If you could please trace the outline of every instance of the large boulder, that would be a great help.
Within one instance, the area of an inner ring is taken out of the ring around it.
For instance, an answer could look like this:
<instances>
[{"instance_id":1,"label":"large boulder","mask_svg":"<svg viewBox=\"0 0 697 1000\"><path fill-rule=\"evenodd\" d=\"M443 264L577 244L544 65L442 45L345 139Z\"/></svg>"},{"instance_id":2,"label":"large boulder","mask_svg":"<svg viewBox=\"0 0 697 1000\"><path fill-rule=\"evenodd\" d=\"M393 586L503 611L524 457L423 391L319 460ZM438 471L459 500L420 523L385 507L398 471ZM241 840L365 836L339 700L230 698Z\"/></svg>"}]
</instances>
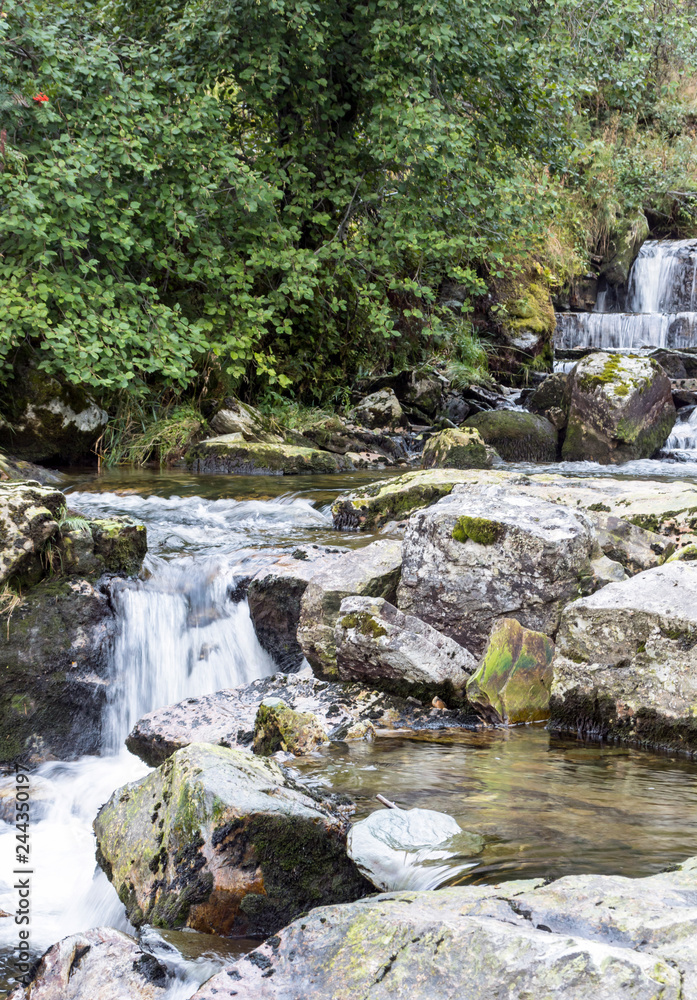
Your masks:
<instances>
[{"instance_id":1,"label":"large boulder","mask_svg":"<svg viewBox=\"0 0 697 1000\"><path fill-rule=\"evenodd\" d=\"M466 420L465 427L475 428L487 444L494 448L502 459L513 462L554 462L557 457L557 432L554 426L545 418L536 414L520 410L490 410L475 414Z\"/></svg>"},{"instance_id":2,"label":"large boulder","mask_svg":"<svg viewBox=\"0 0 697 1000\"><path fill-rule=\"evenodd\" d=\"M550 707L553 727L591 735L612 737L663 748L697 752L697 566L688 561L675 561L639 574L626 581L610 585L568 607L563 614L557 639Z\"/></svg>"},{"instance_id":3,"label":"large boulder","mask_svg":"<svg viewBox=\"0 0 697 1000\"><path fill-rule=\"evenodd\" d=\"M108 415L83 389L65 384L21 361L15 364L13 380L7 383L0 392L0 446L19 459L32 461L59 460L63 462L73 462L89 457L108 420Z\"/></svg>"},{"instance_id":4,"label":"large boulder","mask_svg":"<svg viewBox=\"0 0 697 1000\"><path fill-rule=\"evenodd\" d=\"M438 693L447 701L454 696L461 698L463 688L476 667L476 660L469 651L418 618L403 613L382 598L348 597L342 601L335 629L336 658L338 674L343 680L363 680L376 686L407 694L413 689L416 694Z\"/></svg>"},{"instance_id":5,"label":"large boulder","mask_svg":"<svg viewBox=\"0 0 697 1000\"><path fill-rule=\"evenodd\" d=\"M361 399L354 409L353 414L359 423L372 430L377 428L394 430L407 422L400 404L392 388L384 388Z\"/></svg>"},{"instance_id":6,"label":"large boulder","mask_svg":"<svg viewBox=\"0 0 697 1000\"><path fill-rule=\"evenodd\" d=\"M302 597L311 578L331 566L346 551L341 549L329 549L317 546L306 546L280 558L269 567L260 570L250 583L247 592L250 614L260 645L272 656L280 670L291 671L299 667L304 657L296 635L299 620Z\"/></svg>"},{"instance_id":7,"label":"large boulder","mask_svg":"<svg viewBox=\"0 0 697 1000\"><path fill-rule=\"evenodd\" d=\"M186 456L187 467L195 473L251 475L286 475L327 474L354 469L351 458L300 446L281 443L273 444L264 443L260 444L245 441L241 433L234 433L206 439L195 445Z\"/></svg>"},{"instance_id":8,"label":"large boulder","mask_svg":"<svg viewBox=\"0 0 697 1000\"><path fill-rule=\"evenodd\" d=\"M284 436L275 429L269 419L264 417L257 409L232 397L227 397L224 401L223 407L216 413L210 421L210 427L216 435L223 435L240 434L245 441L256 443L280 444L284 442Z\"/></svg>"},{"instance_id":9,"label":"large boulder","mask_svg":"<svg viewBox=\"0 0 697 1000\"><path fill-rule=\"evenodd\" d=\"M97 860L115 886L131 922L138 927L147 922L162 927L183 927L223 935L267 935L275 932L300 913L321 903L351 901L371 890L346 853L347 820L340 812L300 790L276 763L241 751L204 744L193 744L175 754L148 776L117 790L93 822L98 845Z\"/></svg>"},{"instance_id":10,"label":"large boulder","mask_svg":"<svg viewBox=\"0 0 697 1000\"><path fill-rule=\"evenodd\" d=\"M676 419L676 412L671 393L671 382L657 363L650 358L598 352L587 356L577 363L570 375L570 403L566 435L562 449L562 458L567 461L591 460L604 464L618 463L650 457L665 443Z\"/></svg>"},{"instance_id":11,"label":"large boulder","mask_svg":"<svg viewBox=\"0 0 697 1000\"><path fill-rule=\"evenodd\" d=\"M60 520L65 508L65 497L60 491L33 482L6 482L0 484L0 585L12 580L23 582L40 578L44 571L41 559L46 543L58 533Z\"/></svg>"},{"instance_id":12,"label":"large boulder","mask_svg":"<svg viewBox=\"0 0 697 1000\"><path fill-rule=\"evenodd\" d=\"M71 935L54 945L46 952L27 978L27 985L18 987L9 994L8 1000L165 1000L173 983L165 969L153 956L143 951L134 938L111 927L100 927Z\"/></svg>"},{"instance_id":13,"label":"large boulder","mask_svg":"<svg viewBox=\"0 0 697 1000\"><path fill-rule=\"evenodd\" d=\"M332 740L362 738L376 731L414 730L419 731L454 726L477 728L476 716L457 710L432 709L430 698L425 705L412 696L406 699L384 693L362 684L328 682L308 675L277 673L270 677L259 679L244 687L227 689L155 710L138 721L126 741L128 749L155 768L178 750L193 743L202 742L228 747L248 747L252 744L259 704L266 699L279 699L299 713L312 713Z\"/></svg>"},{"instance_id":14,"label":"large boulder","mask_svg":"<svg viewBox=\"0 0 697 1000\"><path fill-rule=\"evenodd\" d=\"M317 675L331 679L338 678L334 632L342 600L351 595L384 598L389 601L394 601L401 570L401 541L394 539L380 539L363 548L345 554L327 569L312 578L303 594L297 636L302 651Z\"/></svg>"},{"instance_id":15,"label":"large boulder","mask_svg":"<svg viewBox=\"0 0 697 1000\"><path fill-rule=\"evenodd\" d=\"M410 518L403 542L403 564L397 602L400 610L414 614L474 652L481 653L493 624L501 618L514 618L527 628L554 635L563 606L580 595L589 580L593 538L590 522L582 513L499 487L459 486L451 495Z\"/></svg>"},{"instance_id":16,"label":"large boulder","mask_svg":"<svg viewBox=\"0 0 697 1000\"><path fill-rule=\"evenodd\" d=\"M305 997L320 1000L354 997L382 1000L408 996L414 1000L533 1000L686 1000L697 995L697 909L695 902L697 859L691 859L673 871L641 879L593 875L569 876L545 885L542 879L511 881L495 885L453 886L434 892L392 892L341 906L321 906L281 931L279 935L205 983L192 1000L276 1000Z\"/></svg>"},{"instance_id":17,"label":"large boulder","mask_svg":"<svg viewBox=\"0 0 697 1000\"><path fill-rule=\"evenodd\" d=\"M503 619L495 625L480 665L467 683L467 698L477 712L489 722L496 724L514 724L544 721L549 717L549 698L553 674L552 667L554 645L546 635L523 628L515 619Z\"/></svg>"},{"instance_id":18,"label":"large boulder","mask_svg":"<svg viewBox=\"0 0 697 1000\"><path fill-rule=\"evenodd\" d=\"M439 468L467 469L472 468L491 468L494 458L498 457L494 449L488 447L476 429L448 428L429 438L424 447L422 455L422 465L424 469Z\"/></svg>"}]
</instances>

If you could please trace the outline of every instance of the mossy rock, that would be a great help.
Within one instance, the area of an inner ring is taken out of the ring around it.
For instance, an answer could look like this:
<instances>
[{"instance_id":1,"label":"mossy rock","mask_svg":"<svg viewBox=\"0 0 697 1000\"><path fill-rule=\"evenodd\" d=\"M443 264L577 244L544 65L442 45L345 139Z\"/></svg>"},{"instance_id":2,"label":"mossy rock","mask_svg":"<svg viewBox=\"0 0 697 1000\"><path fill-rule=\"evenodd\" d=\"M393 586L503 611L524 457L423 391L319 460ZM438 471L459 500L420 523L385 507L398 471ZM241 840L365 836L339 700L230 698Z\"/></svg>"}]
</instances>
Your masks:
<instances>
[{"instance_id":1,"label":"mossy rock","mask_svg":"<svg viewBox=\"0 0 697 1000\"><path fill-rule=\"evenodd\" d=\"M296 711L280 698L266 698L259 706L255 720L253 746L254 753L265 756L281 751L301 756L311 752L323 743L328 742L328 735L317 716L312 713Z\"/></svg>"},{"instance_id":2,"label":"mossy rock","mask_svg":"<svg viewBox=\"0 0 697 1000\"><path fill-rule=\"evenodd\" d=\"M241 434L230 434L204 440L193 447L185 458L190 471L200 473L248 475L283 475L328 474L343 471L353 471L353 464L349 457L328 452L289 444L258 444L244 441Z\"/></svg>"},{"instance_id":3,"label":"mossy rock","mask_svg":"<svg viewBox=\"0 0 697 1000\"><path fill-rule=\"evenodd\" d=\"M634 216L624 218L618 221L611 230L608 248L600 267L600 274L612 285L627 285L631 268L642 245L649 235L649 227L647 219L641 211Z\"/></svg>"},{"instance_id":4,"label":"mossy rock","mask_svg":"<svg viewBox=\"0 0 697 1000\"><path fill-rule=\"evenodd\" d=\"M423 469L440 468L466 469L473 468L491 468L494 458L499 458L493 448L488 447L476 429L465 428L461 429L447 428L428 439L424 447L422 457Z\"/></svg>"},{"instance_id":5,"label":"mossy rock","mask_svg":"<svg viewBox=\"0 0 697 1000\"><path fill-rule=\"evenodd\" d=\"M147 551L147 530L145 526L127 517L123 516L103 519L89 519L89 528L94 544L94 553L103 562L104 568L111 572L133 576L139 572Z\"/></svg>"},{"instance_id":6,"label":"mossy rock","mask_svg":"<svg viewBox=\"0 0 697 1000\"><path fill-rule=\"evenodd\" d=\"M493 410L478 413L468 419L464 426L476 429L487 444L494 448L503 460L513 462L555 462L557 457L557 431L548 420L536 414L514 410Z\"/></svg>"},{"instance_id":7,"label":"mossy rock","mask_svg":"<svg viewBox=\"0 0 697 1000\"><path fill-rule=\"evenodd\" d=\"M504 303L507 315L503 325L504 333L511 344L523 350L532 350L540 341L547 342L552 337L556 327L556 319L549 289L541 280L531 280L524 285L517 297L509 299Z\"/></svg>"}]
</instances>

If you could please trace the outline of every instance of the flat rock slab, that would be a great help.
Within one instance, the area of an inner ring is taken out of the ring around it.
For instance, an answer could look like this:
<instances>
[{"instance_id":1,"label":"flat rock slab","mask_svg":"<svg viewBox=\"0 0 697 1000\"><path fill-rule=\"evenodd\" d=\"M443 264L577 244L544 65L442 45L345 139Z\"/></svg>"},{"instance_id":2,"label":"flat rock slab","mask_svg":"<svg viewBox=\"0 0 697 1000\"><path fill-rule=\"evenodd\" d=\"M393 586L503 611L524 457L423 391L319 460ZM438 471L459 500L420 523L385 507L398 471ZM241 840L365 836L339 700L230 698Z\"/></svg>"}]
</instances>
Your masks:
<instances>
[{"instance_id":1,"label":"flat rock slab","mask_svg":"<svg viewBox=\"0 0 697 1000\"><path fill-rule=\"evenodd\" d=\"M187 465L191 471L199 473L251 475L285 475L322 474L353 470L353 464L348 457L295 445L266 443L254 443L245 441L241 434L233 433L207 439L196 445L186 456Z\"/></svg>"},{"instance_id":2,"label":"flat rock slab","mask_svg":"<svg viewBox=\"0 0 697 1000\"><path fill-rule=\"evenodd\" d=\"M156 710L140 719L126 741L129 749L151 766L157 766L178 750L196 741L225 746L251 747L257 710L263 699L275 697L282 698L292 709L315 714L327 730L330 739L343 739L349 729L357 723L371 723L378 731L425 730L455 727L478 728L479 724L473 713L431 708L430 702L424 705L412 699L407 700L376 691L359 684L328 682L312 676L279 673L255 681L245 687L225 690L198 698L187 699L175 705Z\"/></svg>"},{"instance_id":3,"label":"flat rock slab","mask_svg":"<svg viewBox=\"0 0 697 1000\"><path fill-rule=\"evenodd\" d=\"M695 1000L697 993L697 859L692 858L676 871L640 879L600 876L571 876L544 886L540 880L511 881L499 886L452 887L433 892L402 892L379 895L343 906L320 907L283 929L276 937L208 981L194 996L194 1000L287 1000L312 996L312 1000L464 1000L660 1000Z\"/></svg>"}]
</instances>

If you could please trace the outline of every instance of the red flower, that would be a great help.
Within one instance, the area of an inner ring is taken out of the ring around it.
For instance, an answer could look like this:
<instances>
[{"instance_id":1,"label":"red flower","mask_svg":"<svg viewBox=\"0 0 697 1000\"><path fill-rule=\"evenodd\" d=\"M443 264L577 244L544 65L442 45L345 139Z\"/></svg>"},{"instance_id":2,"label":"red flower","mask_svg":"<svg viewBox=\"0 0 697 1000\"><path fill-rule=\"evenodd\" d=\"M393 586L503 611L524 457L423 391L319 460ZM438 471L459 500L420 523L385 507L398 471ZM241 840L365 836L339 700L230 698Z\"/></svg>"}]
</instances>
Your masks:
<instances>
[{"instance_id":1,"label":"red flower","mask_svg":"<svg viewBox=\"0 0 697 1000\"><path fill-rule=\"evenodd\" d=\"M41 103L50 101L47 95L41 92L32 98L35 102L39 102Z\"/></svg>"}]
</instances>

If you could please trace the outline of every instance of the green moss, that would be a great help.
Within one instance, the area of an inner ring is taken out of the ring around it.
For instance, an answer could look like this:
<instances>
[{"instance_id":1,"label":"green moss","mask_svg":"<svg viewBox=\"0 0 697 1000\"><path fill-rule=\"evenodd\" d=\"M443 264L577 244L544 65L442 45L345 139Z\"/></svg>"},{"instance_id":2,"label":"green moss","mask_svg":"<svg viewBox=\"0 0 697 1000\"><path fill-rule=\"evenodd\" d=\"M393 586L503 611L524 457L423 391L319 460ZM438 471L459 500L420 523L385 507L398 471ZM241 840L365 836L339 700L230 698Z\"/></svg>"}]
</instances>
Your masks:
<instances>
[{"instance_id":1,"label":"green moss","mask_svg":"<svg viewBox=\"0 0 697 1000\"><path fill-rule=\"evenodd\" d=\"M452 530L452 538L456 541L463 543L470 540L483 545L491 545L498 541L505 532L505 528L501 523L482 518L474 518L466 516L461 516Z\"/></svg>"},{"instance_id":2,"label":"green moss","mask_svg":"<svg viewBox=\"0 0 697 1000\"><path fill-rule=\"evenodd\" d=\"M540 282L532 281L524 287L521 296L505 303L508 315L504 325L505 330L512 333L527 331L534 333L541 337L550 336L555 331L556 319L548 288Z\"/></svg>"},{"instance_id":3,"label":"green moss","mask_svg":"<svg viewBox=\"0 0 697 1000\"><path fill-rule=\"evenodd\" d=\"M364 635L371 635L374 639L387 634L386 629L371 615L365 612L355 612L345 616L341 621L342 627L349 629L358 629Z\"/></svg>"},{"instance_id":4,"label":"green moss","mask_svg":"<svg viewBox=\"0 0 697 1000\"><path fill-rule=\"evenodd\" d=\"M601 502L600 502L589 505L587 509L590 511L599 512L610 512L612 508Z\"/></svg>"}]
</instances>

